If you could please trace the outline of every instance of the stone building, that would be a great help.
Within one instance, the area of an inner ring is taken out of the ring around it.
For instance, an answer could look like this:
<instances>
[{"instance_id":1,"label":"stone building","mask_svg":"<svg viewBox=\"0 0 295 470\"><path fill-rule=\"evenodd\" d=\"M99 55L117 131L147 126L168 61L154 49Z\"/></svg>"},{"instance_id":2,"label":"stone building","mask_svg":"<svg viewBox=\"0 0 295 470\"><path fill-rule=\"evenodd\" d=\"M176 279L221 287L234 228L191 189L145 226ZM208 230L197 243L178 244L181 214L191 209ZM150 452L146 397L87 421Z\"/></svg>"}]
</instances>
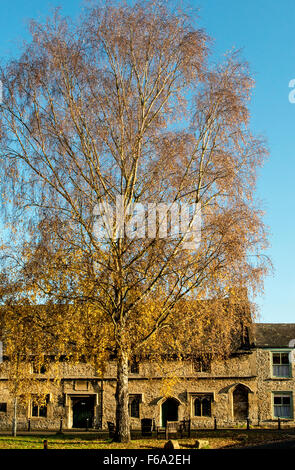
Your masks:
<instances>
[{"instance_id":1,"label":"stone building","mask_svg":"<svg viewBox=\"0 0 295 470\"><path fill-rule=\"evenodd\" d=\"M142 418L152 418L156 426L163 426L167 420L180 420L190 418L192 428L213 428L215 417L219 426L229 427L243 425L248 417L253 425L270 427L276 425L279 417L289 425L294 426L295 407L294 403L295 383L295 362L293 353L295 344L295 324L276 324L256 323L251 326L246 339L232 354L226 361L211 361L209 356L180 361L168 359L160 366L146 360L130 363L129 390L129 411L132 429L140 429ZM19 412L20 429L26 429L30 418L31 429L58 429L62 417L64 429L85 428L107 429L107 423L115 421L116 362L109 360L103 379L98 375L94 367L86 363L74 364L60 362L62 380L52 384L46 405L39 406L32 401ZM12 425L13 402L8 392L5 366L0 369L0 429L7 429ZM37 373L41 381L44 376L52 373L48 367L40 369Z\"/></svg>"}]
</instances>

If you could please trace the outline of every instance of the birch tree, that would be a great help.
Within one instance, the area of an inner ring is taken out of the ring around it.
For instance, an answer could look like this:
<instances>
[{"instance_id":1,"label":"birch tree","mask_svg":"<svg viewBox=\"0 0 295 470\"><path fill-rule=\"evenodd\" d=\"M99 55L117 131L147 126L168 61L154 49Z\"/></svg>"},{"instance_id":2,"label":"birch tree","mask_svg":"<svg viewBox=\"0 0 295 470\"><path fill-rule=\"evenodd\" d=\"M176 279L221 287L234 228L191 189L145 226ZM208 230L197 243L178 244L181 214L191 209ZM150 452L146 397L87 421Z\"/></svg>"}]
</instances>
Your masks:
<instances>
[{"instance_id":1,"label":"birch tree","mask_svg":"<svg viewBox=\"0 0 295 470\"><path fill-rule=\"evenodd\" d=\"M115 353L117 362L116 419L116 440L128 441L130 437L128 414L128 362L132 355L144 351L156 351L161 342L172 345L175 352L187 345L186 328L190 325L190 348L216 344L213 339L219 338L217 355L226 350L238 320L220 301L228 296L230 287L244 288L256 292L261 286L268 265L262 252L267 244L261 209L254 197L257 171L267 154L263 140L253 135L250 129L248 104L253 83L246 63L235 52L228 54L218 65L211 64L206 33L195 26L194 19L180 10L174 11L164 2L140 1L133 6L109 3L104 7L93 7L85 11L77 24L55 13L45 24L31 23L31 41L25 46L22 56L2 69L4 100L1 109L1 156L3 191L11 223L21 225L24 236L22 242L25 265L20 272L30 281L30 294L43 301L70 306L63 315L64 325L76 324L76 329L70 329L81 349L90 348L97 355L105 355L108 349ZM180 221L168 210L167 233L163 235L160 217L155 221L152 234L146 231L149 223L147 208L163 207L201 204L202 232L200 245L186 249L195 212L185 230L176 230ZM115 215L118 200L126 217L125 227L118 226L118 216L105 225L107 235L101 238L95 229L101 207L112 208ZM205 310L197 307L200 299L211 299ZM205 325L220 325L211 329L212 342Z\"/></svg>"}]
</instances>

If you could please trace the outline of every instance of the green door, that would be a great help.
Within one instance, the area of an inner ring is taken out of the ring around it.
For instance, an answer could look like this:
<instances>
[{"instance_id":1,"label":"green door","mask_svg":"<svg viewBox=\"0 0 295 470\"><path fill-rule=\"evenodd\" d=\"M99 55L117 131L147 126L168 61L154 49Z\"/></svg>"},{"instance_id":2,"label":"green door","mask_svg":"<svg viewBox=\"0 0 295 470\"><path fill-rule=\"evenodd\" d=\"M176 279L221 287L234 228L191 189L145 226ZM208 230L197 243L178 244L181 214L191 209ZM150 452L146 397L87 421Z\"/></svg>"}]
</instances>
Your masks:
<instances>
[{"instance_id":1,"label":"green door","mask_svg":"<svg viewBox=\"0 0 295 470\"><path fill-rule=\"evenodd\" d=\"M93 427L94 409L94 397L81 397L77 398L72 398L73 406L73 428L80 428Z\"/></svg>"}]
</instances>

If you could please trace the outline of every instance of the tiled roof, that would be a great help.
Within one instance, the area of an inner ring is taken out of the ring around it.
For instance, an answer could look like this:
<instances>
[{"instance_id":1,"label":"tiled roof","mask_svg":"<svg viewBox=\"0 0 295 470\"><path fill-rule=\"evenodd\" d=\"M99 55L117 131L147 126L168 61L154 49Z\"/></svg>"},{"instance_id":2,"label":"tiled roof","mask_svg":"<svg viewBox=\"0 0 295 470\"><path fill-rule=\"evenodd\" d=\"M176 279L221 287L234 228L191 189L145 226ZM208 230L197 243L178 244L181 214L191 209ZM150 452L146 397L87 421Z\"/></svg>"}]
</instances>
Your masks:
<instances>
[{"instance_id":1,"label":"tiled roof","mask_svg":"<svg viewBox=\"0 0 295 470\"><path fill-rule=\"evenodd\" d=\"M287 347L290 345L290 341L294 340L293 345L294 348L295 336L295 323L254 323L253 326L253 340L254 346L259 347L276 347L278 348Z\"/></svg>"}]
</instances>

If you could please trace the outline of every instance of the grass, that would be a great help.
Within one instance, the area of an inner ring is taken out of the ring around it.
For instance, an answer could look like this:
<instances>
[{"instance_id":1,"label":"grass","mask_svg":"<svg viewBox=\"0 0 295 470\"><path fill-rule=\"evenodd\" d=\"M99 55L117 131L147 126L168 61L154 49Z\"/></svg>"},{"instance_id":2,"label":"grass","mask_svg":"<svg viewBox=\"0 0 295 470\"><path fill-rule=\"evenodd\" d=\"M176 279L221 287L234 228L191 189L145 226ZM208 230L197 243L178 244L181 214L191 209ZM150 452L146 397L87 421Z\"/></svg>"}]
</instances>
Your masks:
<instances>
[{"instance_id":1,"label":"grass","mask_svg":"<svg viewBox=\"0 0 295 470\"><path fill-rule=\"evenodd\" d=\"M0 436L0 449L43 449L43 442L45 438L48 443L48 449L148 449L163 448L166 441L163 439L159 440L153 439L135 439L126 444L113 442L109 439L98 438L94 436L54 435L47 435L34 435L18 436L14 438L10 436ZM259 430L242 431L220 430L216 431L196 431L196 437L179 439L178 440L181 449L192 449L197 438L208 440L209 444L208 448L215 449L242 447L250 445L263 443L293 438L295 439L295 434L294 430L279 431Z\"/></svg>"}]
</instances>

